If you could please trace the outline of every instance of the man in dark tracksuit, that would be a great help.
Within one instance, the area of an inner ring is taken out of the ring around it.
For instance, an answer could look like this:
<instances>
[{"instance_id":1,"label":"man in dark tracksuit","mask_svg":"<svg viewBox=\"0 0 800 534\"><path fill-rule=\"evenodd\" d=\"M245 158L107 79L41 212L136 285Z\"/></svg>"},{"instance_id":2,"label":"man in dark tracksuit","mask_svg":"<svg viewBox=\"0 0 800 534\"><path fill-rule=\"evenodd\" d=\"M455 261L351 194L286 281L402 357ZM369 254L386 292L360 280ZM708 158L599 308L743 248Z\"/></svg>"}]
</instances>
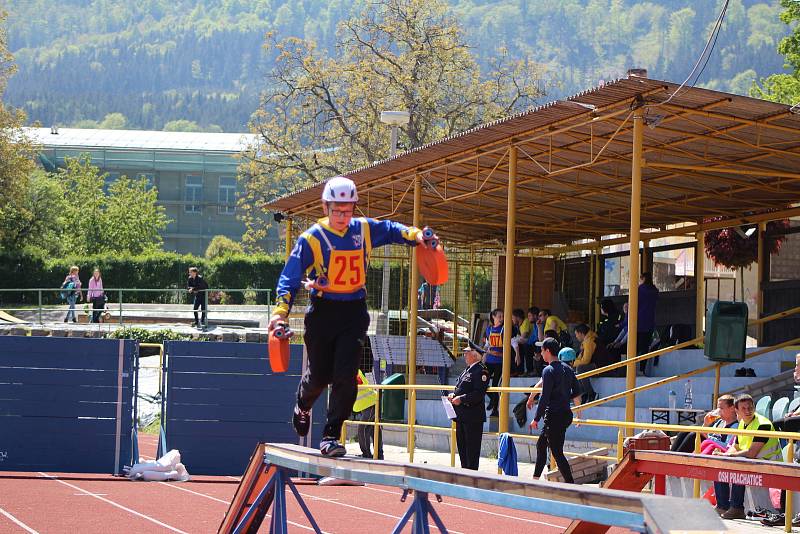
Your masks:
<instances>
[{"instance_id":1,"label":"man in dark tracksuit","mask_svg":"<svg viewBox=\"0 0 800 534\"><path fill-rule=\"evenodd\" d=\"M477 350L473 345L465 349L464 355L467 367L458 378L454 390L448 397L453 405L456 413L456 437L458 450L462 468L478 470L482 439L483 427L486 417L484 406L485 395L489 385L489 371L481 362L482 351Z\"/></svg>"},{"instance_id":2,"label":"man in dark tracksuit","mask_svg":"<svg viewBox=\"0 0 800 534\"><path fill-rule=\"evenodd\" d=\"M188 271L189 277L187 283L187 289L193 297L194 325L197 329L206 324L207 310L206 306L205 293L209 286L202 276L200 276L197 267L191 267ZM202 312L202 322L197 311L199 308Z\"/></svg>"},{"instance_id":3,"label":"man in dark tracksuit","mask_svg":"<svg viewBox=\"0 0 800 534\"><path fill-rule=\"evenodd\" d=\"M558 356L560 345L556 339L549 337L536 345L541 346L543 359L548 363L542 373L542 392L538 402L534 419L530 425L532 429L537 429L540 420L544 417L544 424L537 445L537 456L534 474L534 479L539 479L546 464L548 446L566 483L574 483L570 466L563 452L566 430L572 424L573 416L570 406L571 398L577 408L581 403L581 389L573 369L559 361Z\"/></svg>"}]
</instances>

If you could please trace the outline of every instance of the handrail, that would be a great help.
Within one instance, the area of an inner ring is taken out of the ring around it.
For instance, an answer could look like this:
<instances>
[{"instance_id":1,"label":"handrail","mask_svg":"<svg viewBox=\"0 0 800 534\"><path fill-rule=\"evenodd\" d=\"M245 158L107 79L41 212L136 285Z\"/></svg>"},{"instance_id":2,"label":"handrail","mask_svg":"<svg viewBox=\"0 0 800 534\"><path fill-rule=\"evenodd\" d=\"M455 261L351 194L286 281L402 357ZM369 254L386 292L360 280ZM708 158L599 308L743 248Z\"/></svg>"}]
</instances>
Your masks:
<instances>
[{"instance_id":1,"label":"handrail","mask_svg":"<svg viewBox=\"0 0 800 534\"><path fill-rule=\"evenodd\" d=\"M579 374L577 378L582 379L605 373L612 370L627 366L630 363L636 363L663 355L704 341L704 336L698 336L693 339L668 347L640 355L634 358L624 360L596 369ZM790 309L757 319L748 322L748 326L754 326L789 316L800 312L800 307L796 307Z\"/></svg>"},{"instance_id":2,"label":"handrail","mask_svg":"<svg viewBox=\"0 0 800 534\"><path fill-rule=\"evenodd\" d=\"M214 314L222 314L263 312L266 305L267 316L271 314L272 305L271 300L272 289L256 288L209 288L203 291L203 296L205 303L205 311L190 309L160 308L140 308L153 304L134 302L124 303L124 293L163 293L170 294L183 293L188 290L183 287L157 288L115 288L111 287L91 290L87 286L72 290L80 293L92 291L102 291L105 295L116 294L118 301L113 307L117 311L120 325L124 324L123 318L125 311L168 312L173 313L203 313L204 318L203 325L205 331L208 327L209 295L216 292L235 293L267 293L267 303L259 307L247 308L237 305L237 309L219 309L218 306L229 306L215 304ZM59 287L57 288L0 288L0 293L37 293L37 305L23 308L0 308L0 312L38 311L38 324L44 324L43 311L64 311L67 303L43 304L43 294L52 293L58 294L66 289ZM175 306L187 306L187 303L176 303ZM91 304L87 299L82 306Z\"/></svg>"},{"instance_id":3,"label":"handrail","mask_svg":"<svg viewBox=\"0 0 800 534\"><path fill-rule=\"evenodd\" d=\"M588 408L624 397L628 393L637 393L665 385L678 380L712 370L741 362L720 362L711 365L669 377L624 391L581 405L580 409ZM800 337L773 346L763 348L746 355L745 360L748 360L769 352L795 344L800 343Z\"/></svg>"}]
</instances>

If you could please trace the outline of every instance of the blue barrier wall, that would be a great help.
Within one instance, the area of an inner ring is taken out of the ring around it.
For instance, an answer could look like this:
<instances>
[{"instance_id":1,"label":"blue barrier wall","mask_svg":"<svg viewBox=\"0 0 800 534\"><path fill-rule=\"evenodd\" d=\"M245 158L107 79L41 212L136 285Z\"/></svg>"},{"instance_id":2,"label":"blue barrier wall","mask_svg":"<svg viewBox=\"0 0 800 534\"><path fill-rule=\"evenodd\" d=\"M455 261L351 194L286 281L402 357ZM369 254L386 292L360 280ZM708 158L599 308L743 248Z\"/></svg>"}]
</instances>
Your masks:
<instances>
[{"instance_id":1,"label":"blue barrier wall","mask_svg":"<svg viewBox=\"0 0 800 534\"><path fill-rule=\"evenodd\" d=\"M131 462L135 391L134 382L138 343L131 340L111 340L43 337L1 336L0 341L0 471L45 471L95 473L121 473L122 466Z\"/></svg>"},{"instance_id":2,"label":"blue barrier wall","mask_svg":"<svg viewBox=\"0 0 800 534\"><path fill-rule=\"evenodd\" d=\"M290 369L285 373L272 373L268 365L267 344L171 341L166 343L164 416L163 420L167 449L178 449L189 472L193 474L220 475L242 475L257 442L298 443L298 438L291 426L291 418L302 367L302 345L291 345ZM317 445L321 436L327 397L323 394L315 406L312 444Z\"/></svg>"}]
</instances>

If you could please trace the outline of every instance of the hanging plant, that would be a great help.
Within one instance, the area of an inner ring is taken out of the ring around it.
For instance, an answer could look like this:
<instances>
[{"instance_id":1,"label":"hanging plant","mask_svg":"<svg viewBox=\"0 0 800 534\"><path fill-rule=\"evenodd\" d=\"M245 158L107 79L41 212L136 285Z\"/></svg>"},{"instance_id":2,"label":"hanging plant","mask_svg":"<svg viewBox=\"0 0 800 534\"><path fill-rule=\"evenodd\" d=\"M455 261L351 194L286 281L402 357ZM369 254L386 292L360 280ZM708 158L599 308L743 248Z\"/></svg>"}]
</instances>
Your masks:
<instances>
[{"instance_id":1,"label":"hanging plant","mask_svg":"<svg viewBox=\"0 0 800 534\"><path fill-rule=\"evenodd\" d=\"M726 228L708 231L705 237L705 251L715 264L731 269L738 269L740 273L741 295L744 301L744 281L743 270L757 260L758 250L758 225L748 225L735 228ZM768 222L764 245L768 254L776 254L780 251L782 244L786 237L781 231L789 230L790 226L789 219ZM712 222L721 218L706 219L706 222ZM748 237L747 233L750 229L754 229Z\"/></svg>"},{"instance_id":2,"label":"hanging plant","mask_svg":"<svg viewBox=\"0 0 800 534\"><path fill-rule=\"evenodd\" d=\"M708 231L705 237L705 252L713 260L716 265L721 265L730 269L742 269L748 267L757 260L758 240L757 225L739 227L741 234L734 227ZM780 250L782 244L786 236L779 231L789 230L789 219L767 222L767 234L764 245L769 254L777 254ZM751 235L747 236L747 231L755 228ZM719 218L706 220L709 222L720 219Z\"/></svg>"}]
</instances>

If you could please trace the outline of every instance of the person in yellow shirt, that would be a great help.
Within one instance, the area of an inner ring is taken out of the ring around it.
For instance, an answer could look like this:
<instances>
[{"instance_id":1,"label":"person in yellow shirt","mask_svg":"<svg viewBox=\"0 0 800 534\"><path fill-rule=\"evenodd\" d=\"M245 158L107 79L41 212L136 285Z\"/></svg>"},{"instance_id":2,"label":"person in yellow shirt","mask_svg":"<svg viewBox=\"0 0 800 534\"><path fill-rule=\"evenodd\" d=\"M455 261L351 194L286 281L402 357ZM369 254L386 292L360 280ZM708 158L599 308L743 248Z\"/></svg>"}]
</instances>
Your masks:
<instances>
[{"instance_id":1,"label":"person in yellow shirt","mask_svg":"<svg viewBox=\"0 0 800 534\"><path fill-rule=\"evenodd\" d=\"M597 364L592 361L600 347L597 342L597 334L591 330L586 324L579 324L575 329L575 336L581 345L577 358L574 363L577 375L597 368ZM598 395L595 391L589 378L578 379L581 386L583 402L590 402L596 399Z\"/></svg>"}]
</instances>

